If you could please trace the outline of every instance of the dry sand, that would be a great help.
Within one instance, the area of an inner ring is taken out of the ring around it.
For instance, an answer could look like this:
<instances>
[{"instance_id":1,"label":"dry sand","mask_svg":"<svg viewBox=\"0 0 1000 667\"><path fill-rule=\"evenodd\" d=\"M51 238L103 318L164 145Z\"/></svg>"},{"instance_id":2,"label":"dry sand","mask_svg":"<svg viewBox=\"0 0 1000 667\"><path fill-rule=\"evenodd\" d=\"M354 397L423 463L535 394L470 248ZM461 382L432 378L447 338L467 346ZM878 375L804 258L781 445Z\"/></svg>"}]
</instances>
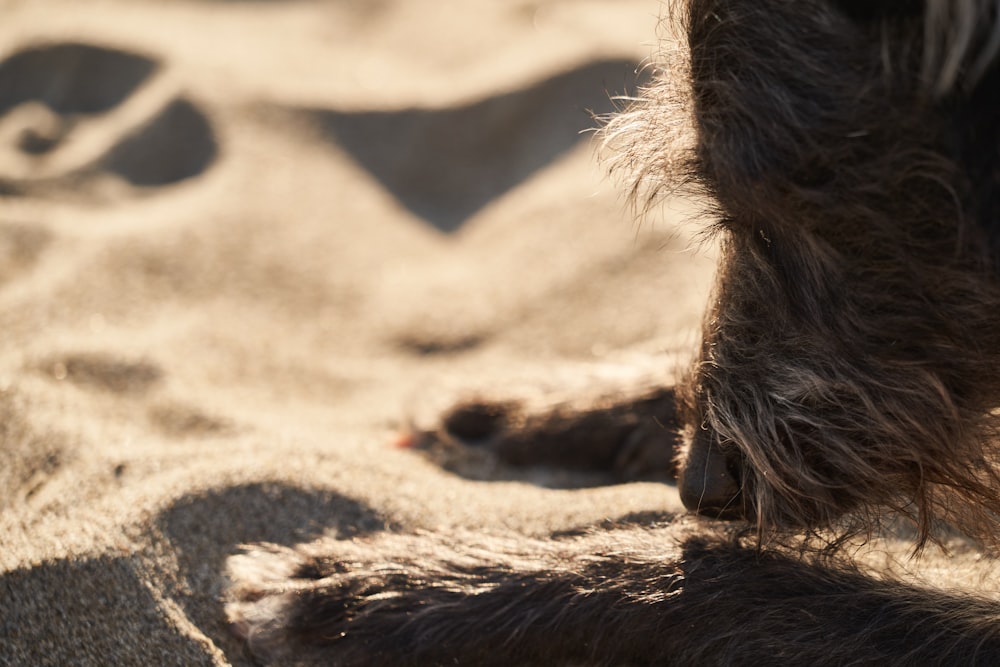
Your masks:
<instances>
[{"instance_id":1,"label":"dry sand","mask_svg":"<svg viewBox=\"0 0 1000 667\"><path fill-rule=\"evenodd\" d=\"M609 111L608 93L620 93L654 49L659 0L335 0L316 2L0 0L0 416L0 663L26 665L245 665L251 661L226 627L221 604L224 559L247 541L294 543L326 533L344 535L388 529L493 529L539 534L641 511L670 513L679 507L674 488L650 483L560 490L526 482L465 480L390 444L409 416L430 414L464 392L483 390L505 395L671 375L676 354L690 344L711 277L712 259L690 249L681 209L636 224L596 160L586 110Z\"/></svg>"}]
</instances>

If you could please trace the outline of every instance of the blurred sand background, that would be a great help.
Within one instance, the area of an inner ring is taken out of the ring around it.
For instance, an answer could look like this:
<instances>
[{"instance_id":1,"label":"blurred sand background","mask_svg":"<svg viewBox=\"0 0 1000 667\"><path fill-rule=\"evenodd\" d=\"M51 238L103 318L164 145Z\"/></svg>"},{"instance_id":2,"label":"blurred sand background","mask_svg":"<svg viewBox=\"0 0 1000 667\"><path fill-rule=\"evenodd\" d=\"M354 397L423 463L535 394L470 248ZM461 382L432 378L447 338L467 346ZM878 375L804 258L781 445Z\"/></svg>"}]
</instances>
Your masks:
<instances>
[{"instance_id":1,"label":"blurred sand background","mask_svg":"<svg viewBox=\"0 0 1000 667\"><path fill-rule=\"evenodd\" d=\"M0 1L0 556L0 663L16 665L252 665L221 612L225 559L246 541L299 542L325 533L344 536L381 530L471 528L543 534L637 512L673 512L679 507L674 488L653 482L556 489L528 481L473 481L391 445L410 416L420 419L468 392L520 395L669 377L698 323L713 269L711 258L691 250L682 209L668 209L638 225L596 159L588 111L609 112L608 97L634 87L636 67L655 53L659 0Z\"/></svg>"}]
</instances>

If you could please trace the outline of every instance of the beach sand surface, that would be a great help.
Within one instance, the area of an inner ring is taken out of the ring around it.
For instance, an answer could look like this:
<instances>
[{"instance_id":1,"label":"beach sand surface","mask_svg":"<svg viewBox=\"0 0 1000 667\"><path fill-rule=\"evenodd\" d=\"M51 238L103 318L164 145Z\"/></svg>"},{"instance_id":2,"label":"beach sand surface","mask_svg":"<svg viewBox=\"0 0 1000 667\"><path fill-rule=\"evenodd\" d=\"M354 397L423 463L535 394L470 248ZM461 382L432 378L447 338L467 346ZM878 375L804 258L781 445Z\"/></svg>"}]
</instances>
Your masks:
<instances>
[{"instance_id":1,"label":"beach sand surface","mask_svg":"<svg viewBox=\"0 0 1000 667\"><path fill-rule=\"evenodd\" d=\"M388 530L471 530L541 535L643 512L668 518L680 509L674 487L659 483L555 484L543 473L470 480L398 446L399 435L464 396L539 397L670 381L693 342L713 273L712 253L695 243L690 207L669 204L638 223L598 160L591 114L612 112L611 96L634 91L637 72L657 51L658 0L89 1L0 1L0 592L0 663L15 665L248 665L252 660L227 626L223 609L226 558L248 542L292 544L324 535L346 537Z\"/></svg>"}]
</instances>

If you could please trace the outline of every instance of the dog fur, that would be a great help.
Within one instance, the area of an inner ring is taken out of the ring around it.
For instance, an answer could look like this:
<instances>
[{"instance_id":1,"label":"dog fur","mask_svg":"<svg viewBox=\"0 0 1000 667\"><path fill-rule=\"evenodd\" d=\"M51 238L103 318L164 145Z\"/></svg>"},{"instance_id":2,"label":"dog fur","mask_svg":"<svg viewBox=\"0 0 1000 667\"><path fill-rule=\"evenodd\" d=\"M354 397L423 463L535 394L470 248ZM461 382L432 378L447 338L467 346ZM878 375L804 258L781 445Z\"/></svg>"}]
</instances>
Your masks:
<instances>
[{"instance_id":1,"label":"dog fur","mask_svg":"<svg viewBox=\"0 0 1000 667\"><path fill-rule=\"evenodd\" d=\"M570 664L574 665L715 664L1000 664L1000 609L995 602L866 572L843 546L854 536L875 534L889 517L911 520L915 551L950 525L992 550L997 546L1000 491L997 441L1000 375L1000 4L997 0L686 0L671 11L687 42L669 59L652 87L607 127L607 140L634 196L649 205L665 195L693 192L722 248L718 279L705 319L698 356L686 380L678 386L679 486L687 507L706 516L740 520L730 526L685 519L652 527L629 524L543 540L481 535L388 534L350 541L326 540L293 548L256 546L230 560L229 620L257 653L286 664ZM809 535L826 536L819 551Z\"/></svg>"},{"instance_id":2,"label":"dog fur","mask_svg":"<svg viewBox=\"0 0 1000 667\"><path fill-rule=\"evenodd\" d=\"M996 537L1000 492L996 463L996 408L1000 403L1000 283L997 279L1000 233L1000 69L996 64L997 2L947 2L870 4L766 1L694 0L685 6L690 57L680 62L685 89L669 84L613 124L612 131L635 128L625 159L639 165L632 188L693 186L703 192L722 243L719 276L705 321L700 357L679 392L686 453L680 470L685 503L708 513L748 517L761 526L841 527L845 518L870 524L886 509L914 516L926 538L937 519L951 522L984 539ZM694 140L686 143L664 130L656 109L680 100L688 112Z\"/></svg>"}]
</instances>

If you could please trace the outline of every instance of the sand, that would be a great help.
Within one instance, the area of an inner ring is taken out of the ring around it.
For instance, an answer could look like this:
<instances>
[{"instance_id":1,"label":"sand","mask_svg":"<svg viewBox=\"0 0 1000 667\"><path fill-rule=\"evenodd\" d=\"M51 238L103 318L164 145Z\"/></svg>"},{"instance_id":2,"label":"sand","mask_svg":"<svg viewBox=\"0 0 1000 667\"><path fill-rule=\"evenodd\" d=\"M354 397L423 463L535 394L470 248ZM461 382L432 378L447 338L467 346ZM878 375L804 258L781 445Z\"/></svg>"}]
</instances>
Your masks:
<instances>
[{"instance_id":1,"label":"sand","mask_svg":"<svg viewBox=\"0 0 1000 667\"><path fill-rule=\"evenodd\" d=\"M464 479L393 443L412 418L419 422L469 392L515 397L669 378L692 341L714 270L710 253L693 249L688 210L670 205L638 224L597 161L587 109L601 113L634 81L637 66L655 54L659 0L90 1L0 1L0 449L0 663L22 665L248 665L252 660L226 626L222 605L225 559L247 541L292 544L325 534L342 536L384 530L507 530L535 536L637 512L678 512L675 488L654 482L555 489L543 482Z\"/></svg>"}]
</instances>

